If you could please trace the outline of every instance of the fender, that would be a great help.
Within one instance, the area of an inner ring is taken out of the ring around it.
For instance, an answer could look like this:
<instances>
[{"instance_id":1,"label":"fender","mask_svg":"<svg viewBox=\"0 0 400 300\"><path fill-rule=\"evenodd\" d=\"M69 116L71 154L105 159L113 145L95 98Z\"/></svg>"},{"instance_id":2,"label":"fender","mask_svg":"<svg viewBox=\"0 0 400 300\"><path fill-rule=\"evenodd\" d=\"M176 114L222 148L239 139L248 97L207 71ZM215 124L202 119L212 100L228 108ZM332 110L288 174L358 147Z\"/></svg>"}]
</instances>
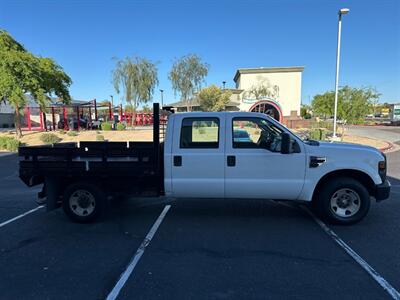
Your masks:
<instances>
[{"instance_id":1,"label":"fender","mask_svg":"<svg viewBox=\"0 0 400 300\"><path fill-rule=\"evenodd\" d=\"M306 176L305 182L301 193L298 200L308 201L312 201L314 195L318 190L323 183L331 178L336 177L349 177L354 178L358 180L366 186L370 193L372 194L375 184L381 184L381 179L373 175L375 174L367 171L367 170L359 168L341 168L337 169L329 170L325 172L320 174L319 178L311 177L311 178Z\"/></svg>"}]
</instances>

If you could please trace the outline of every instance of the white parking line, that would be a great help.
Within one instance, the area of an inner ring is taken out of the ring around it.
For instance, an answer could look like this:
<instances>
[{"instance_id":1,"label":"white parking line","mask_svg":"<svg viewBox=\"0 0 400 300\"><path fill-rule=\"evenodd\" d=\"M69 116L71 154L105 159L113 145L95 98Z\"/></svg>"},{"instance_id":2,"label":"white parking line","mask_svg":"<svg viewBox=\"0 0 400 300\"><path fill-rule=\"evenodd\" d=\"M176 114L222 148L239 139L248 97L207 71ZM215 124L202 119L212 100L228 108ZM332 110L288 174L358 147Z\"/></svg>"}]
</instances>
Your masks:
<instances>
[{"instance_id":1,"label":"white parking line","mask_svg":"<svg viewBox=\"0 0 400 300\"><path fill-rule=\"evenodd\" d=\"M166 205L161 213L146 236L128 265L126 269L121 275L118 281L112 290L108 295L106 299L108 300L112 300L116 299L120 292L123 287L133 271L139 261L145 250L151 241L157 230L164 218L171 206L172 205Z\"/></svg>"},{"instance_id":2,"label":"white parking line","mask_svg":"<svg viewBox=\"0 0 400 300\"><path fill-rule=\"evenodd\" d=\"M4 177L0 179L1 180L8 180L15 177L18 178L17 176L18 176L17 172L16 172L12 174Z\"/></svg>"},{"instance_id":3,"label":"white parking line","mask_svg":"<svg viewBox=\"0 0 400 300\"><path fill-rule=\"evenodd\" d=\"M306 207L305 206L301 206L328 235L343 249L377 282L392 298L396 300L400 300L400 293L389 283L371 266L362 258L349 246L329 228Z\"/></svg>"},{"instance_id":4,"label":"white parking line","mask_svg":"<svg viewBox=\"0 0 400 300\"><path fill-rule=\"evenodd\" d=\"M36 211L44 207L43 205L41 206L39 206L22 214L17 216L2 223L0 223L0 227L2 227L10 223L19 219Z\"/></svg>"}]
</instances>

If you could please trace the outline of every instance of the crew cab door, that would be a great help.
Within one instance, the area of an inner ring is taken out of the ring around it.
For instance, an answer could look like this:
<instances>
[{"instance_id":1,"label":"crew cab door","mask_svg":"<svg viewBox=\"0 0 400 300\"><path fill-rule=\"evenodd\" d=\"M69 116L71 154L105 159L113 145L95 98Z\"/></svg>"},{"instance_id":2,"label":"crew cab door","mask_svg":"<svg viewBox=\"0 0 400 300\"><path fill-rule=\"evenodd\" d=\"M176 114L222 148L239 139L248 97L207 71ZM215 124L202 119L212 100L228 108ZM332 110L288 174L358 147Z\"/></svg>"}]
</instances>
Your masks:
<instances>
[{"instance_id":1,"label":"crew cab door","mask_svg":"<svg viewBox=\"0 0 400 300\"><path fill-rule=\"evenodd\" d=\"M172 195L176 197L207 198L224 198L224 163L225 159L224 152L225 120L222 114L207 114L206 118L198 114L193 113L193 117L185 115L176 115L174 123L174 132L173 136L171 161Z\"/></svg>"},{"instance_id":2,"label":"crew cab door","mask_svg":"<svg viewBox=\"0 0 400 300\"><path fill-rule=\"evenodd\" d=\"M297 149L298 153L280 154L280 136L283 131L283 129L267 119L259 117L236 117L227 115L226 120L227 127L226 142L225 185L225 195L229 198L247 198L276 199L285 199L292 200L297 199L303 187L305 172L306 158L303 147L297 142Z\"/></svg>"}]
</instances>

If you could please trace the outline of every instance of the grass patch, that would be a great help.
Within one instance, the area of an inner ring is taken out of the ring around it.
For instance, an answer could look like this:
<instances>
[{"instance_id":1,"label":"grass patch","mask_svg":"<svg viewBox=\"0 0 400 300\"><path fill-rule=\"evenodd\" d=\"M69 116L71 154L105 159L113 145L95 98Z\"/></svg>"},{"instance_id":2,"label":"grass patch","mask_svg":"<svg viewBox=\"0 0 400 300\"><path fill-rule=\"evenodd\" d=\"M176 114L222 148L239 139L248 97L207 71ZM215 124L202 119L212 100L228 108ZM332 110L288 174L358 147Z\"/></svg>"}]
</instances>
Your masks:
<instances>
[{"instance_id":1,"label":"grass patch","mask_svg":"<svg viewBox=\"0 0 400 300\"><path fill-rule=\"evenodd\" d=\"M43 133L40 137L40 139L43 143L48 144L53 144L57 143L61 141L61 138L60 138L56 135L52 133Z\"/></svg>"},{"instance_id":2,"label":"grass patch","mask_svg":"<svg viewBox=\"0 0 400 300\"><path fill-rule=\"evenodd\" d=\"M96 141L105 141L105 139L103 135L96 135Z\"/></svg>"},{"instance_id":3,"label":"grass patch","mask_svg":"<svg viewBox=\"0 0 400 300\"><path fill-rule=\"evenodd\" d=\"M69 136L78 136L78 132L74 131L68 131L67 134Z\"/></svg>"}]
</instances>

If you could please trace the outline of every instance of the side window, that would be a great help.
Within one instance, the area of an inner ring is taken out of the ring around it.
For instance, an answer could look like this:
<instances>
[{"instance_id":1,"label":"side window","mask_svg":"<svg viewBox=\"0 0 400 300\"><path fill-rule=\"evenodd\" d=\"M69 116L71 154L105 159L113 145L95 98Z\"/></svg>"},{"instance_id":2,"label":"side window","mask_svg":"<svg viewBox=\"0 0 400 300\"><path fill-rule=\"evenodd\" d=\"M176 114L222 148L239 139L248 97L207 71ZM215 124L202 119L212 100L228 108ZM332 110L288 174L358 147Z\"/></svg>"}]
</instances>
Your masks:
<instances>
[{"instance_id":1,"label":"side window","mask_svg":"<svg viewBox=\"0 0 400 300\"><path fill-rule=\"evenodd\" d=\"M282 130L266 120L259 118L234 118L232 121L232 133L233 139L232 143L233 148L260 148L268 150L272 152L280 152L281 148L281 136Z\"/></svg>"},{"instance_id":2,"label":"side window","mask_svg":"<svg viewBox=\"0 0 400 300\"><path fill-rule=\"evenodd\" d=\"M204 118L184 118L182 122L180 140L180 148L219 148L219 118L214 118L206 117Z\"/></svg>"}]
</instances>

